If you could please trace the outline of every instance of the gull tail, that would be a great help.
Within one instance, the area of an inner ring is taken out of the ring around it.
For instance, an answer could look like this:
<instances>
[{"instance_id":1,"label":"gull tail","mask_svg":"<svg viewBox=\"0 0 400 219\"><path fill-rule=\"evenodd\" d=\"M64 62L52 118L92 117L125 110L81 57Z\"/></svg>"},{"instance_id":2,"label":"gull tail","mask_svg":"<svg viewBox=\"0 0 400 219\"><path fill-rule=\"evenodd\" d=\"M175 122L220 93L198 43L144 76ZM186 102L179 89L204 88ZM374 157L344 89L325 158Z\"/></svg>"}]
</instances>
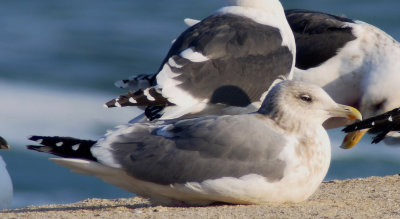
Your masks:
<instances>
[{"instance_id":1,"label":"gull tail","mask_svg":"<svg viewBox=\"0 0 400 219\"><path fill-rule=\"evenodd\" d=\"M174 105L171 103L163 96L162 95L160 90L155 88L146 88L148 89L141 90L141 89L135 92L130 92L126 94L120 95L120 97L114 99L107 102L105 105L108 108L116 107L135 106L163 106Z\"/></svg>"},{"instance_id":2,"label":"gull tail","mask_svg":"<svg viewBox=\"0 0 400 219\"><path fill-rule=\"evenodd\" d=\"M60 137L56 136L52 137L44 136L32 136L27 139L38 142L41 146L32 145L28 145L26 149L53 154L60 157L69 158L78 158L90 160L97 161L97 160L92 154L90 150L92 146L96 143L96 141L88 140L83 140L70 137Z\"/></svg>"},{"instance_id":3,"label":"gull tail","mask_svg":"<svg viewBox=\"0 0 400 219\"><path fill-rule=\"evenodd\" d=\"M120 80L114 83L116 84L113 84L117 87L126 89L133 90L145 89L150 87L154 85L155 83L156 78L157 74L140 74L142 75L137 75L133 76L128 79Z\"/></svg>"}]
</instances>

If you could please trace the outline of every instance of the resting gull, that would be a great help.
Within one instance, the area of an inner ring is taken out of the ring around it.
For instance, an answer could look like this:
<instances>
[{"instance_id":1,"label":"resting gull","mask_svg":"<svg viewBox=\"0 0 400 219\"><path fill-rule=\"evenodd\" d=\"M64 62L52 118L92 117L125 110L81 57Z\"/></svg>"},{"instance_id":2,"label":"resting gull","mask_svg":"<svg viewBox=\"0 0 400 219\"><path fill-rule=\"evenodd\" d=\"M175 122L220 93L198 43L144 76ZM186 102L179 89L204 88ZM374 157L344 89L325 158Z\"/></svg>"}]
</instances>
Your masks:
<instances>
[{"instance_id":1,"label":"resting gull","mask_svg":"<svg viewBox=\"0 0 400 219\"><path fill-rule=\"evenodd\" d=\"M0 210L3 209L8 208L11 202L13 195L13 187L11 179L9 174L6 168L6 165L2 157L0 155ZM0 138L0 149L9 149L9 146L7 142L1 136Z\"/></svg>"},{"instance_id":2,"label":"resting gull","mask_svg":"<svg viewBox=\"0 0 400 219\"><path fill-rule=\"evenodd\" d=\"M116 83L120 87L128 88L132 91L106 103L106 107L139 106L146 107L145 114L150 120L157 119L174 119L185 115L202 114L236 114L256 111L260 106L266 92L276 79L281 78L291 79L294 65L295 49L294 37L286 20L282 6L278 0L237 0L230 6L224 7L217 12L185 30L174 42L156 74L135 76L129 80L123 80Z\"/></svg>"},{"instance_id":3,"label":"resting gull","mask_svg":"<svg viewBox=\"0 0 400 219\"><path fill-rule=\"evenodd\" d=\"M222 202L238 204L254 204L272 202L301 202L314 193L326 175L330 162L330 140L322 124L329 117L343 117L351 119L361 119L361 115L356 109L336 103L319 87L301 82L283 81L274 86L267 95L258 111L254 113L235 115L208 116L186 119L165 120L154 123L132 123L118 127L97 141L83 140L67 137L55 137L33 136L29 139L37 142L43 146L28 146L29 149L54 154L63 158L51 158L57 163L71 169L75 172L99 177L103 180L141 196L149 198L153 201L167 205L185 204L194 205L204 205L216 202Z\"/></svg>"},{"instance_id":4,"label":"resting gull","mask_svg":"<svg viewBox=\"0 0 400 219\"><path fill-rule=\"evenodd\" d=\"M383 114L368 118L360 122L355 123L344 128L343 131L346 132L355 132L355 135L352 133L345 137L344 144L354 146L361 138L367 131L372 134L377 134L373 139L372 143L378 143L384 139L385 139L385 143L390 144L400 144L399 136L400 128L400 108L397 108Z\"/></svg>"}]
</instances>

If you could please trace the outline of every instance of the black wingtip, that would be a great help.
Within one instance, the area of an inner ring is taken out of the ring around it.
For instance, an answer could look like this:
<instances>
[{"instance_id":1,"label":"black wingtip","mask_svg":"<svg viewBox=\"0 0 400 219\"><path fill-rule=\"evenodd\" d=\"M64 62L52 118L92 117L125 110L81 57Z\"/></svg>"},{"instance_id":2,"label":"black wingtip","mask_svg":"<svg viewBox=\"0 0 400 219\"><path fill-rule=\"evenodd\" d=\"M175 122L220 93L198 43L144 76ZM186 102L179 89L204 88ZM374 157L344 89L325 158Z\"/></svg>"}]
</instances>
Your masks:
<instances>
[{"instance_id":1,"label":"black wingtip","mask_svg":"<svg viewBox=\"0 0 400 219\"><path fill-rule=\"evenodd\" d=\"M117 103L116 99L112 99L114 100L111 100L105 103L104 106L107 108L112 108L117 107L116 103Z\"/></svg>"},{"instance_id":2,"label":"black wingtip","mask_svg":"<svg viewBox=\"0 0 400 219\"><path fill-rule=\"evenodd\" d=\"M43 139L43 136L30 136L29 135L28 140L36 141L40 141L39 140Z\"/></svg>"},{"instance_id":3,"label":"black wingtip","mask_svg":"<svg viewBox=\"0 0 400 219\"><path fill-rule=\"evenodd\" d=\"M385 132L380 133L374 137L371 143L373 144L377 144L383 140L386 136L388 133L388 131L383 131Z\"/></svg>"},{"instance_id":4,"label":"black wingtip","mask_svg":"<svg viewBox=\"0 0 400 219\"><path fill-rule=\"evenodd\" d=\"M42 152L53 154L57 156L69 158L80 158L92 160L97 161L97 159L93 156L91 152L91 147L97 142L90 140L83 140L70 137L66 137L52 136L54 137L46 136L31 136L27 139L37 142L41 146L33 145L27 145L27 149Z\"/></svg>"},{"instance_id":5,"label":"black wingtip","mask_svg":"<svg viewBox=\"0 0 400 219\"><path fill-rule=\"evenodd\" d=\"M136 104L130 101L130 99L136 96L138 92L142 92L141 90L139 91L134 93L130 92L126 94L121 95L117 98L111 100L105 103L105 106L108 108L112 108L116 107L121 108L119 107L134 106L138 106L138 104Z\"/></svg>"},{"instance_id":6,"label":"black wingtip","mask_svg":"<svg viewBox=\"0 0 400 219\"><path fill-rule=\"evenodd\" d=\"M353 125L348 125L350 126L347 126L341 130L344 132L347 133L357 130L355 128L357 127Z\"/></svg>"}]
</instances>

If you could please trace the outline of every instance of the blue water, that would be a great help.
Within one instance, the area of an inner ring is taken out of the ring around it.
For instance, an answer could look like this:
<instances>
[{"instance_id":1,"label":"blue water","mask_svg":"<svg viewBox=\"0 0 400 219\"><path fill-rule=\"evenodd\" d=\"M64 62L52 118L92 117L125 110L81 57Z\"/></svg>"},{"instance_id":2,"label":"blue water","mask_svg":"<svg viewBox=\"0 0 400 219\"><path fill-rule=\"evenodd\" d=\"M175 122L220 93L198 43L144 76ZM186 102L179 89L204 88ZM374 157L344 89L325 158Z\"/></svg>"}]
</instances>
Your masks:
<instances>
[{"instance_id":1,"label":"blue water","mask_svg":"<svg viewBox=\"0 0 400 219\"><path fill-rule=\"evenodd\" d=\"M113 86L114 81L139 73L150 73L157 70L173 39L186 28L182 20L187 17L201 19L224 4L225 0L217 1L213 0L193 1L182 0L136 1L121 0L117 1L101 0L94 1L82 0L55 1L51 0L6 0L1 2L0 13L0 135L5 137L12 146L12 150L0 152L7 164L15 186L15 196L12 208L53 203L69 203L88 198L112 198L129 197L133 195L91 177L74 174L48 160L48 155L33 152L25 150L25 145L31 143L25 139L31 134L50 135L62 135L93 139L100 137L106 130L127 121L140 112L134 109L104 109L102 104L122 92ZM400 148L369 144L370 136L354 149L345 151L338 148L343 135L338 129L329 133L332 139L333 159L331 167L326 179L336 179L395 174L400 172ZM304 8L345 15L366 21L381 28L395 38L400 40L400 2L393 0L374 1L370 0L338 0L334 1L320 0L282 1L285 8Z\"/></svg>"}]
</instances>

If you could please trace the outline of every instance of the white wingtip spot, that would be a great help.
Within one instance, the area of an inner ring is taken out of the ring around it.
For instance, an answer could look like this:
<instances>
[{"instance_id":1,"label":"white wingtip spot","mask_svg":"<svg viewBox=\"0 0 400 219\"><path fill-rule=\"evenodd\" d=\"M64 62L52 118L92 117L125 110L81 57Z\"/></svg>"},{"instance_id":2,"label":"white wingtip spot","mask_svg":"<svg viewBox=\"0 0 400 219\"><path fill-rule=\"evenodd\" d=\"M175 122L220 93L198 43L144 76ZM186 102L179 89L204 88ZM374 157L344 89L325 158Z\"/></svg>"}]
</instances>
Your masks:
<instances>
[{"instance_id":1,"label":"white wingtip spot","mask_svg":"<svg viewBox=\"0 0 400 219\"><path fill-rule=\"evenodd\" d=\"M187 49L186 49L180 53L180 56L191 61L192 62L203 62L209 60L209 58L208 58L202 54L193 50L193 48L189 48Z\"/></svg>"},{"instance_id":2,"label":"white wingtip spot","mask_svg":"<svg viewBox=\"0 0 400 219\"><path fill-rule=\"evenodd\" d=\"M375 126L375 122L372 122L371 125L374 126Z\"/></svg>"},{"instance_id":3,"label":"white wingtip spot","mask_svg":"<svg viewBox=\"0 0 400 219\"><path fill-rule=\"evenodd\" d=\"M36 142L40 144L44 143L43 142L43 139L37 139Z\"/></svg>"},{"instance_id":4,"label":"white wingtip spot","mask_svg":"<svg viewBox=\"0 0 400 219\"><path fill-rule=\"evenodd\" d=\"M102 105L106 108L109 108L109 106L107 106L107 104Z\"/></svg>"},{"instance_id":5,"label":"white wingtip spot","mask_svg":"<svg viewBox=\"0 0 400 219\"><path fill-rule=\"evenodd\" d=\"M117 107L120 107L118 108L122 107L120 103L118 102L117 101L114 105Z\"/></svg>"},{"instance_id":6,"label":"white wingtip spot","mask_svg":"<svg viewBox=\"0 0 400 219\"><path fill-rule=\"evenodd\" d=\"M56 146L61 147L63 144L63 142L60 142L56 143Z\"/></svg>"},{"instance_id":7,"label":"white wingtip spot","mask_svg":"<svg viewBox=\"0 0 400 219\"><path fill-rule=\"evenodd\" d=\"M79 149L80 145L81 144L76 144L72 146L72 150L77 151Z\"/></svg>"},{"instance_id":8,"label":"white wingtip spot","mask_svg":"<svg viewBox=\"0 0 400 219\"><path fill-rule=\"evenodd\" d=\"M393 120L392 116L391 115L388 119L389 122L392 122Z\"/></svg>"},{"instance_id":9,"label":"white wingtip spot","mask_svg":"<svg viewBox=\"0 0 400 219\"><path fill-rule=\"evenodd\" d=\"M149 92L149 89L145 89L144 92L144 94L149 101L155 101L155 98L152 96L151 95Z\"/></svg>"},{"instance_id":10,"label":"white wingtip spot","mask_svg":"<svg viewBox=\"0 0 400 219\"><path fill-rule=\"evenodd\" d=\"M134 104L138 102L133 98L131 96L129 99L129 102L134 103Z\"/></svg>"}]
</instances>

